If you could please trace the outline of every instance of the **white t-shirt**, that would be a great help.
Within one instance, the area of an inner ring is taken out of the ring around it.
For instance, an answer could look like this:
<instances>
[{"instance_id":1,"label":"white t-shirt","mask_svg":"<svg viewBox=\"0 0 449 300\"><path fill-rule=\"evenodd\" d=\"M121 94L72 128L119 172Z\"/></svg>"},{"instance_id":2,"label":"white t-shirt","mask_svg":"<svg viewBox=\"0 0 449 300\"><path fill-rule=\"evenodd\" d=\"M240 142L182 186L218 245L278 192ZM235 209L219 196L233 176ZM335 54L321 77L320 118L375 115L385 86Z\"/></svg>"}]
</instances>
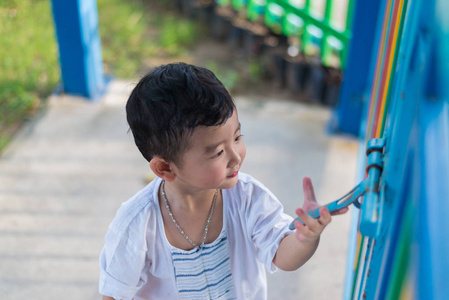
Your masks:
<instances>
[{"instance_id":1,"label":"white t-shirt","mask_svg":"<svg viewBox=\"0 0 449 300\"><path fill-rule=\"evenodd\" d=\"M166 238L158 199L158 190L162 180L157 178L126 202L122 204L109 228L105 238L105 244L100 257L100 275L99 290L100 294L122 300L161 299L181 299L177 284L172 253L178 249L171 245ZM247 174L239 173L238 183L230 189L223 190L223 228L218 239L209 245L216 243L225 236L226 248L229 252L231 276L236 299L252 299L259 300L267 298L266 278L264 266L272 273L278 269L272 262L281 240L287 235L293 232L288 227L293 218L283 213L283 206L265 186Z\"/></svg>"}]
</instances>

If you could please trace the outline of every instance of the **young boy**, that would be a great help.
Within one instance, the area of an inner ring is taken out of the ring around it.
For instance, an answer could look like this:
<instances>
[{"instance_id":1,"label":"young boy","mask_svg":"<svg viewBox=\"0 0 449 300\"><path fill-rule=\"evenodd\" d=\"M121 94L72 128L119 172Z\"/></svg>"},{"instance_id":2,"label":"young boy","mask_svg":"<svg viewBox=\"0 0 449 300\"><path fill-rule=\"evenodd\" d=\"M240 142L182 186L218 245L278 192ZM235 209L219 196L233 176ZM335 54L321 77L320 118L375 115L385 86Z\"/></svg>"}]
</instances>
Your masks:
<instances>
[{"instance_id":1,"label":"young boy","mask_svg":"<svg viewBox=\"0 0 449 300\"><path fill-rule=\"evenodd\" d=\"M316 220L308 216L305 212L320 206L316 202L310 178L305 178L303 183L305 196L303 208L296 211L305 224L295 222L296 231L289 230L289 225L293 218L283 213L283 207L273 194L263 185L249 175L239 172L246 154L237 111L232 99L223 85L210 70L181 63L160 66L141 79L130 95L126 108L128 121L137 146L157 178L121 206L109 228L100 260L100 294L106 299L267 299L265 268L274 273L277 269L296 270L312 256L318 245L320 234L331 220L331 215L326 208L320 208L320 218Z\"/></svg>"}]
</instances>

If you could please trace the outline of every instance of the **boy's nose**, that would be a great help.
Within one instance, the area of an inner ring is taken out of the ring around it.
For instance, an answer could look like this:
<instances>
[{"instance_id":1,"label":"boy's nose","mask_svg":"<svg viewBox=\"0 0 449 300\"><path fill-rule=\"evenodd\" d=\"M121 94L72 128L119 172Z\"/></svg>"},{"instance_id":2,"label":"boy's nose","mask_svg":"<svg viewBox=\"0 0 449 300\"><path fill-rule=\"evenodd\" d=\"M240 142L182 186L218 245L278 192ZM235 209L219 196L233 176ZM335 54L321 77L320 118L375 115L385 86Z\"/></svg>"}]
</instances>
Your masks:
<instances>
[{"instance_id":1,"label":"boy's nose","mask_svg":"<svg viewBox=\"0 0 449 300\"><path fill-rule=\"evenodd\" d=\"M242 156L240 147L235 147L231 150L233 150L231 154L232 155L228 166L233 167L240 164L242 160Z\"/></svg>"},{"instance_id":2,"label":"boy's nose","mask_svg":"<svg viewBox=\"0 0 449 300\"><path fill-rule=\"evenodd\" d=\"M229 163L229 166L232 167L236 166L236 165L240 164L241 159L240 157L237 153L233 153L232 157Z\"/></svg>"}]
</instances>

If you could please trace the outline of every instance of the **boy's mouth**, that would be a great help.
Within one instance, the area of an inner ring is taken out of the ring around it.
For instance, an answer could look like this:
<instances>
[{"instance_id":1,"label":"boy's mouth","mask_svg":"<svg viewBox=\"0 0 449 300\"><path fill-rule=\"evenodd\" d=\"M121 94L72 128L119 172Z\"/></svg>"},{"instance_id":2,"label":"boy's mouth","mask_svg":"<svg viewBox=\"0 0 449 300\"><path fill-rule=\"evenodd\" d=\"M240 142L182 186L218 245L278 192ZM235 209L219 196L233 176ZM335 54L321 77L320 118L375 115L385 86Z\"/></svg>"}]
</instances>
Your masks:
<instances>
[{"instance_id":1,"label":"boy's mouth","mask_svg":"<svg viewBox=\"0 0 449 300\"><path fill-rule=\"evenodd\" d=\"M228 178L232 178L238 175L238 171L232 174L233 175L228 176Z\"/></svg>"}]
</instances>

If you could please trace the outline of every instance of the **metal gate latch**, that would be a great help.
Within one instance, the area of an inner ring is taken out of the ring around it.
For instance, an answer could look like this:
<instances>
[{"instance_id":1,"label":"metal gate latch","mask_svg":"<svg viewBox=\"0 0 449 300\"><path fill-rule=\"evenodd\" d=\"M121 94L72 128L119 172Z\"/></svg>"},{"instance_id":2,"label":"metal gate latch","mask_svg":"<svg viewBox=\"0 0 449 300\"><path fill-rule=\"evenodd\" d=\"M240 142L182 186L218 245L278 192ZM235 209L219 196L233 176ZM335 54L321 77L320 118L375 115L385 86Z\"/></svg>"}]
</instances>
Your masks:
<instances>
[{"instance_id":1,"label":"metal gate latch","mask_svg":"<svg viewBox=\"0 0 449 300\"><path fill-rule=\"evenodd\" d=\"M353 204L358 208L362 208L362 213L360 221L360 232L364 235L374 237L376 234L378 217L379 195L379 185L380 177L383 167L383 162L384 150L386 142L386 138L372 139L367 143L367 149L366 153L368 157L366 171L367 177L350 191L342 197L332 202L325 205L331 213ZM310 211L307 213L313 218L318 219L320 207ZM289 226L290 229L295 229L294 222L299 221L304 224L302 220L298 217ZM359 203L360 196L364 196L363 202Z\"/></svg>"}]
</instances>

